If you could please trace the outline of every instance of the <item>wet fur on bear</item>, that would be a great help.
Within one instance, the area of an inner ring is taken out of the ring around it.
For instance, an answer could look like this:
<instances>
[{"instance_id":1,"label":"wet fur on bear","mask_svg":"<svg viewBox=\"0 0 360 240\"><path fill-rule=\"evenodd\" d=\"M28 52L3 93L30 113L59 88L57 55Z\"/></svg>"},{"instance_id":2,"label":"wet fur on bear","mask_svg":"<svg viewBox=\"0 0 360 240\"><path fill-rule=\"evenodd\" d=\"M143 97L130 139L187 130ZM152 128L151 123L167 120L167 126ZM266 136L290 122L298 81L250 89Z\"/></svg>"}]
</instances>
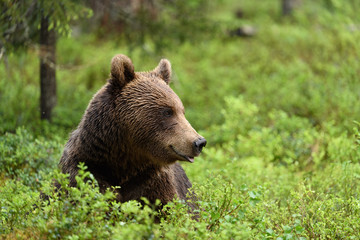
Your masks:
<instances>
[{"instance_id":1,"label":"wet fur on bear","mask_svg":"<svg viewBox=\"0 0 360 240\"><path fill-rule=\"evenodd\" d=\"M110 80L94 96L90 102L76 130L72 132L63 152L60 162L60 166L63 172L70 175L70 186L76 187L75 177L78 171L78 164L83 161L99 184L100 191L105 192L107 188L121 186L115 190L118 201L139 200L144 196L153 204L157 198L164 204L173 200L175 195L186 201L194 195L189 194L189 189L192 185L178 161L193 161L194 157L198 156L206 142L189 124L184 115L184 108L179 98L168 85L171 79L171 66L169 60L163 59L153 71L147 72L135 72L133 64L127 56L117 55L112 59ZM199 140L202 145L197 147ZM193 208L193 203L187 203Z\"/></svg>"}]
</instances>

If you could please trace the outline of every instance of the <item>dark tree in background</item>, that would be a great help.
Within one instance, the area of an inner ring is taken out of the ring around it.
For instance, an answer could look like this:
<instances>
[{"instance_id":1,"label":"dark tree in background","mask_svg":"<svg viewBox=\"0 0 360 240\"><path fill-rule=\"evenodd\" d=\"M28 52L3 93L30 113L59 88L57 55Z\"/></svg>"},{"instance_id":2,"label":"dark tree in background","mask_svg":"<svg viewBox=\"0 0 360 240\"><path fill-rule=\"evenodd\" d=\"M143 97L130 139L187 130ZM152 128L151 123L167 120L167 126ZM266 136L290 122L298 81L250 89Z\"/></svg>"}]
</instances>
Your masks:
<instances>
[{"instance_id":1,"label":"dark tree in background","mask_svg":"<svg viewBox=\"0 0 360 240\"><path fill-rule=\"evenodd\" d=\"M51 120L51 114L53 109L56 104L56 54L56 35L67 35L70 31L69 21L79 17L91 15L91 10L87 9L80 1L72 0L59 0L55 1L39 0L16 0L12 1L4 0L0 0L0 51L3 55L27 49L30 46L40 43L40 49L39 53L40 63L40 105L41 119Z\"/></svg>"},{"instance_id":2,"label":"dark tree in background","mask_svg":"<svg viewBox=\"0 0 360 240\"><path fill-rule=\"evenodd\" d=\"M293 11L293 10L296 6L300 4L300 0L281 0L282 14L286 16L287 15L291 15Z\"/></svg>"},{"instance_id":3,"label":"dark tree in background","mask_svg":"<svg viewBox=\"0 0 360 240\"><path fill-rule=\"evenodd\" d=\"M56 104L57 99L56 92L56 55L55 57L56 49L56 36L55 29L49 29L49 16L41 16L40 35L40 40L39 38L40 47L40 103L41 119L51 120L51 113Z\"/></svg>"}]
</instances>

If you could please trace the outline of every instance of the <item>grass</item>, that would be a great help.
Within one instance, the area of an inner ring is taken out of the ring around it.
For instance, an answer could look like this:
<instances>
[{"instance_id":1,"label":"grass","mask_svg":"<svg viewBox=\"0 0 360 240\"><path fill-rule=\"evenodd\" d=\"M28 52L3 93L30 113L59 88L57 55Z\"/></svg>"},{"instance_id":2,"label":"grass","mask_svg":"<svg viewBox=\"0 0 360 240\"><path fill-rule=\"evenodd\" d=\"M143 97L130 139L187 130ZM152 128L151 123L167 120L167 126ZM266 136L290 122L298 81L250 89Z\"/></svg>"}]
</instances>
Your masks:
<instances>
[{"instance_id":1,"label":"grass","mask_svg":"<svg viewBox=\"0 0 360 240\"><path fill-rule=\"evenodd\" d=\"M188 43L165 50L161 55L171 61L174 72L172 87L184 103L188 120L209 142L203 153L193 164L183 165L199 197L201 208L199 222L189 218L185 205L177 200L166 205L167 216L158 223L154 222L156 214L150 207L141 208L136 201L122 204L114 202L112 193L100 194L95 182L82 183L76 190L66 187L66 177L58 172L57 164L70 131L76 127L91 97L105 81L110 71L110 60L117 53L124 53L130 56L137 71L149 70L157 66L160 56L147 55L140 49L131 52L117 41L97 39L90 35L58 40L58 102L52 123L39 121L38 61L35 47L22 55L9 56L7 64L0 64L0 222L0 236L4 239L58 239L109 239L355 239L359 238L360 196L360 137L359 130L360 108L359 56L360 19L357 13L360 8L358 2L322 1L303 4L292 17L282 18L279 12L279 4L272 1L249 1L235 2L228 0L214 12L214 18L226 21L229 28L244 24L256 25L258 31L255 37L246 39L228 37L225 30L213 38L196 44ZM53 178L60 179L68 195L56 195L51 187ZM53 197L49 204L39 202L40 190ZM235 19L232 14L238 7L244 11L244 19ZM79 177L90 177L84 168Z\"/></svg>"}]
</instances>

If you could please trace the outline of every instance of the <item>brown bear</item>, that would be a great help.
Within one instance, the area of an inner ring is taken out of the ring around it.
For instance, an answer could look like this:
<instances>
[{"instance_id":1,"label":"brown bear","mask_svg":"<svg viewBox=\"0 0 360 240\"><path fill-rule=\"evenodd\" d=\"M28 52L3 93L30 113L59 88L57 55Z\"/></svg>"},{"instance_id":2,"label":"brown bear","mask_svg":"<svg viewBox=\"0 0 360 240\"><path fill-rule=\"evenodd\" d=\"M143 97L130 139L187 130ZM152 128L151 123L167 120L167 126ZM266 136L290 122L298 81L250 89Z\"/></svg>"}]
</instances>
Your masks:
<instances>
[{"instance_id":1,"label":"brown bear","mask_svg":"<svg viewBox=\"0 0 360 240\"><path fill-rule=\"evenodd\" d=\"M102 192L111 187L121 187L114 190L118 201L139 200L144 196L153 204L158 198L163 205L174 199L175 195L186 202L190 196L189 189L192 185L178 161L187 161L192 163L195 157L199 155L207 141L194 130L184 116L184 108L180 99L169 86L171 75L171 66L168 60L162 59L159 64L152 72L134 72L134 65L126 55L117 55L112 59L110 80L94 96L90 102L76 130L71 135L64 149L60 164L63 172L70 174L70 186L76 186L77 165L83 161L97 181ZM192 207L194 207L191 203L187 203Z\"/></svg>"}]
</instances>

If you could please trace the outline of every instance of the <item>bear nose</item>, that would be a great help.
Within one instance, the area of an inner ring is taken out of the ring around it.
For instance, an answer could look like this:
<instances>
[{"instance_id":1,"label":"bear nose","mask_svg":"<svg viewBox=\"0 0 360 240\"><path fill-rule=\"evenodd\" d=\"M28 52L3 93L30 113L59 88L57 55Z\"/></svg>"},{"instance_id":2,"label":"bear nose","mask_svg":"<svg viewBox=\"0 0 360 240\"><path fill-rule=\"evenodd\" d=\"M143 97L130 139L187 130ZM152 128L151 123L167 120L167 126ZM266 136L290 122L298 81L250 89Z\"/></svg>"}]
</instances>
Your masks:
<instances>
[{"instance_id":1,"label":"bear nose","mask_svg":"<svg viewBox=\"0 0 360 240\"><path fill-rule=\"evenodd\" d=\"M201 138L197 139L197 140L193 142L193 146L196 153L196 154L200 154L203 148L204 147L205 147L207 142L205 138Z\"/></svg>"}]
</instances>

